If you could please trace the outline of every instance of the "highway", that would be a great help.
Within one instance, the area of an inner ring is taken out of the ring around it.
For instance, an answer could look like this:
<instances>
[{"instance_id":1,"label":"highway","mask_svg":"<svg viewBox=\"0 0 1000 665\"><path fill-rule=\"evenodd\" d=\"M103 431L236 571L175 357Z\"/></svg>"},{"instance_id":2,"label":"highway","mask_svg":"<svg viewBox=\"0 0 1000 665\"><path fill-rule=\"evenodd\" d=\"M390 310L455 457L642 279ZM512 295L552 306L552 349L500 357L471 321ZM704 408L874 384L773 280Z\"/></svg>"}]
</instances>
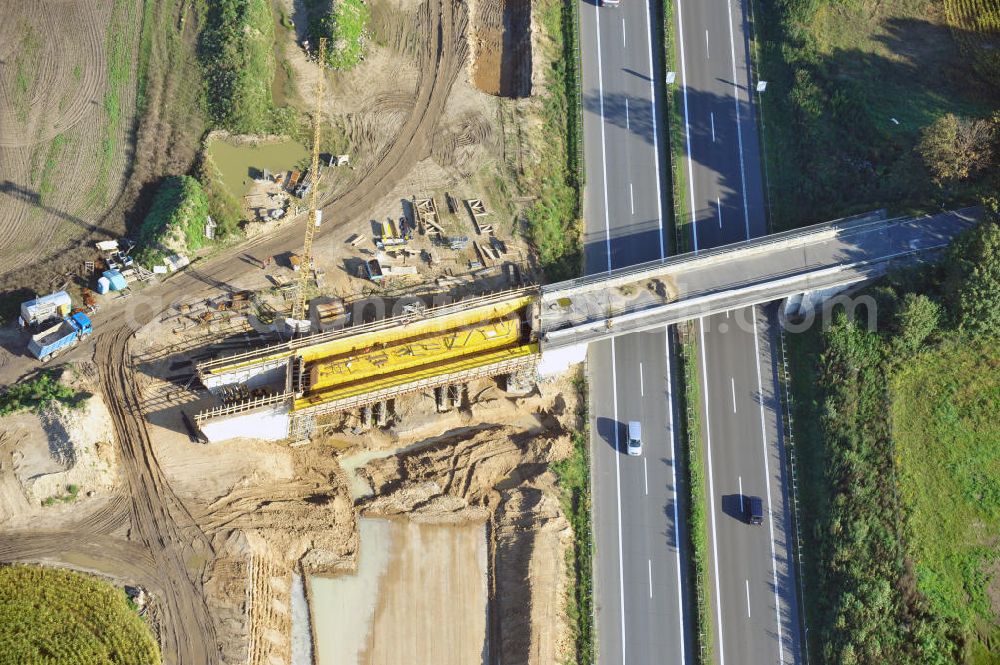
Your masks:
<instances>
[{"instance_id":1,"label":"highway","mask_svg":"<svg viewBox=\"0 0 1000 665\"><path fill-rule=\"evenodd\" d=\"M611 664L694 663L691 607L686 556L676 544L686 542L680 518L686 508L678 502L677 441L674 436L673 384L667 333L662 329L591 345L588 352L589 408L592 443L593 511L595 546L595 597L599 662ZM584 117L584 151L587 185L584 195L585 269L590 274L664 257L669 229L664 214L668 192L662 185L668 167L661 116L663 74L653 53L662 48L652 28L659 19L648 3L624 0L620 7L599 7L591 2L580 2ZM643 455L623 456L625 423L632 419L643 423Z\"/></svg>"},{"instance_id":2,"label":"highway","mask_svg":"<svg viewBox=\"0 0 1000 665\"><path fill-rule=\"evenodd\" d=\"M761 307L751 307L700 319L695 327L702 394L702 443L706 469L708 517L708 597L713 633L712 654L716 663L800 663L799 625L784 456L777 381L776 325ZM760 148L752 94L754 79L751 73L746 0L674 1L684 122L688 200L694 246L698 250L767 234ZM744 522L742 496L762 497L765 523L755 527Z\"/></svg>"},{"instance_id":3,"label":"highway","mask_svg":"<svg viewBox=\"0 0 1000 665\"><path fill-rule=\"evenodd\" d=\"M676 544L685 542L683 491L678 492L675 385L665 330L628 335L589 346L588 361L593 464L596 611L600 663L693 663L687 560ZM698 321L696 326L704 405L702 436L707 470L709 519L709 602L714 640L710 648L717 663L798 663L798 620L787 509L788 498L778 414L773 326L761 308L744 308ZM650 4L625 0L620 7L599 7L589 2L580 3L584 109L584 144L587 184L584 199L586 272L600 272L662 257L666 251L666 159L661 116L663 75L652 56L663 46L653 41ZM738 0L673 0L680 60L679 84L683 87L687 196L695 249L702 249L766 234L759 142L752 102L745 6ZM766 515L763 526L750 527L741 520L740 495L762 496ZM645 448L639 457L622 455L625 422L641 421Z\"/></svg>"}]
</instances>

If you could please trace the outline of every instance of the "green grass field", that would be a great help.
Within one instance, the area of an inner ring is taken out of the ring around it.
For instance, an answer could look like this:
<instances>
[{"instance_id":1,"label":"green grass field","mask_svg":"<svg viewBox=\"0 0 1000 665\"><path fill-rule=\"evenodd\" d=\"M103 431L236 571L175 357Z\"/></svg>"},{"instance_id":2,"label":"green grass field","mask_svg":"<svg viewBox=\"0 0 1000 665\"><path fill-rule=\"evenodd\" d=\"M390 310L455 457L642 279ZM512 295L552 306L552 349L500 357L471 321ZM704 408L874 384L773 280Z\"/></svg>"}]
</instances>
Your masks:
<instances>
[{"instance_id":1,"label":"green grass field","mask_svg":"<svg viewBox=\"0 0 1000 665\"><path fill-rule=\"evenodd\" d=\"M131 607L122 591L101 580L70 571L17 565L0 567L0 665L39 665L53 663L64 665L154 665L160 663L159 650L148 627Z\"/></svg>"},{"instance_id":2,"label":"green grass field","mask_svg":"<svg viewBox=\"0 0 1000 665\"><path fill-rule=\"evenodd\" d=\"M996 663L998 655L988 656L986 641L996 644L1000 637L997 617L1000 609L1000 447L1000 349L994 344L950 343L944 344L941 349L923 353L902 369L892 382L891 422L895 441L901 502L909 512L909 539L914 559L918 587L927 597L936 613L959 622L967 641L967 663Z\"/></svg>"}]
</instances>

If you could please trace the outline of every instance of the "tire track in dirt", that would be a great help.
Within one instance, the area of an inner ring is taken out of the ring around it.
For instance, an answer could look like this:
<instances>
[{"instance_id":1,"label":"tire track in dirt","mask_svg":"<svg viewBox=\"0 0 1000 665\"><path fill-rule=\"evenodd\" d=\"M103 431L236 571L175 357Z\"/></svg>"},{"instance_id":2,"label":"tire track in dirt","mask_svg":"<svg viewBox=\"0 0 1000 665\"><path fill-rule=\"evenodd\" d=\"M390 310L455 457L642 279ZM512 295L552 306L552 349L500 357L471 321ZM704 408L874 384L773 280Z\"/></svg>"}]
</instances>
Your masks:
<instances>
[{"instance_id":1,"label":"tire track in dirt","mask_svg":"<svg viewBox=\"0 0 1000 665\"><path fill-rule=\"evenodd\" d=\"M198 665L219 663L219 643L207 605L202 584L206 563L216 555L207 536L170 487L153 453L128 355L128 344L136 330L159 314L181 293L191 295L207 288L225 288L227 282L245 272L245 265L233 257L250 249L276 252L298 247L305 218L271 236L262 236L240 245L195 270L189 270L143 292L144 311L125 317L121 308L106 307L95 319L95 355L105 401L112 415L130 505L132 543L106 538L94 539L93 532L121 526L123 520L112 507L96 518L89 516L83 523L88 530L40 534L0 540L0 560L58 560L74 566L74 551L100 561L101 571L113 576L128 575L155 590L160 601L161 646L166 664ZM324 218L332 221L318 232L321 237L362 215L393 188L418 162L431 155L431 142L454 82L468 57L465 33L467 18L464 6L452 0L428 0L421 11L426 35L421 55L421 78L411 113L379 163L356 179L349 190L324 206Z\"/></svg>"},{"instance_id":2,"label":"tire track in dirt","mask_svg":"<svg viewBox=\"0 0 1000 665\"><path fill-rule=\"evenodd\" d=\"M141 407L141 401L128 357L128 344L136 329L126 324L101 336L97 343L96 356L105 401L111 412L119 449L119 456L131 499L131 513L133 533L152 555L160 585L172 592L163 598L161 643L167 662L198 664L218 662L218 650L214 627L201 586L202 569L192 576L188 569L190 562L207 561L215 555L211 544L167 482L153 452Z\"/></svg>"}]
</instances>

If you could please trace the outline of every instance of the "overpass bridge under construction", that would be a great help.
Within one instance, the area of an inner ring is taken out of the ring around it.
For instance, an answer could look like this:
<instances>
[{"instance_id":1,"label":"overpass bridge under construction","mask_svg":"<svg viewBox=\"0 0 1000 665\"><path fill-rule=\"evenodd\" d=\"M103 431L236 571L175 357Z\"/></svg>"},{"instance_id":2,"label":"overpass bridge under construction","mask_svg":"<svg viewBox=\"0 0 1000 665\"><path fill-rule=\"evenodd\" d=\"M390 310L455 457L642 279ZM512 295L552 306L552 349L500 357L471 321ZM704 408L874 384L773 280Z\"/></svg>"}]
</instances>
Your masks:
<instances>
[{"instance_id":1,"label":"overpass bridge under construction","mask_svg":"<svg viewBox=\"0 0 1000 665\"><path fill-rule=\"evenodd\" d=\"M523 373L546 375L557 373L584 359L588 343L619 335L656 328L749 305L789 298L793 306L810 307L814 301L885 274L891 267L905 265L946 246L951 239L980 220L979 208L918 217L886 219L882 211L840 220L541 287L529 287L480 296L294 340L198 364L196 373L204 386L224 400L222 405L195 415L195 424L208 441L248 436L273 439L304 438L339 412L356 408L385 408L385 402L403 394L460 385L476 378Z\"/></svg>"}]
</instances>

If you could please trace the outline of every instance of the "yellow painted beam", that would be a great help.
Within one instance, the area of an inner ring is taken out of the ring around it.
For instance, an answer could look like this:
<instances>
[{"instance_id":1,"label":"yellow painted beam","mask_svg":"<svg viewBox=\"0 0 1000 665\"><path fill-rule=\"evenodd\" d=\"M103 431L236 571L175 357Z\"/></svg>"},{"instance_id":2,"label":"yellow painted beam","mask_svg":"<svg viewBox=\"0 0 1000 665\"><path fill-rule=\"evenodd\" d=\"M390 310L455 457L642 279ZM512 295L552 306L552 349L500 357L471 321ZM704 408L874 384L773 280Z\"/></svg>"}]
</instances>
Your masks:
<instances>
[{"instance_id":1,"label":"yellow painted beam","mask_svg":"<svg viewBox=\"0 0 1000 665\"><path fill-rule=\"evenodd\" d=\"M454 314L415 321L392 329L375 331L337 339L301 349L298 354L308 363L328 357L361 352L378 344L389 345L402 340L424 336L433 333L471 326L481 322L504 318L528 305L533 300L531 296L524 296L500 303L480 306Z\"/></svg>"},{"instance_id":2,"label":"yellow painted beam","mask_svg":"<svg viewBox=\"0 0 1000 665\"><path fill-rule=\"evenodd\" d=\"M508 346L516 346L521 336L520 326L521 320L517 314L511 314L499 321L480 322L473 327L462 328L414 339L401 340L391 344L381 344L358 353L345 354L317 361L307 368L310 374L309 392L323 391L341 385L392 374L423 365L439 364L459 357L472 355Z\"/></svg>"},{"instance_id":3,"label":"yellow painted beam","mask_svg":"<svg viewBox=\"0 0 1000 665\"><path fill-rule=\"evenodd\" d=\"M445 364L431 367L421 366L409 371L382 377L312 394L296 400L293 406L293 411L320 405L328 402L400 386L427 378L445 375L484 366L505 360L523 357L538 353L538 345L534 343L509 348L491 351L473 356L462 357Z\"/></svg>"}]
</instances>

